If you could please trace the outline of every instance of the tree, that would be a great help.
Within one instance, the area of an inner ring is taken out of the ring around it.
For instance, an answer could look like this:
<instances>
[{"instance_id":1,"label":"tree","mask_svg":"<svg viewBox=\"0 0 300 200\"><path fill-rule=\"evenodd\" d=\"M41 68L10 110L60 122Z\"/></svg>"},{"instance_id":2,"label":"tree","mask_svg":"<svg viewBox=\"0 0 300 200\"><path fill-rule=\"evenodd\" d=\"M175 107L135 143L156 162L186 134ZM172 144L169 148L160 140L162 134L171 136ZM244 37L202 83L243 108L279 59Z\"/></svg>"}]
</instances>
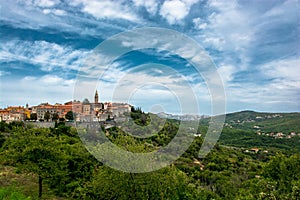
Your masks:
<instances>
[{"instance_id":1,"label":"tree","mask_svg":"<svg viewBox=\"0 0 300 200\"><path fill-rule=\"evenodd\" d=\"M30 120L32 120L36 121L37 119L37 113L31 113L30 116Z\"/></svg>"},{"instance_id":2,"label":"tree","mask_svg":"<svg viewBox=\"0 0 300 200\"><path fill-rule=\"evenodd\" d=\"M74 120L74 115L73 111L68 111L65 116L66 119L72 121L70 120Z\"/></svg>"},{"instance_id":3,"label":"tree","mask_svg":"<svg viewBox=\"0 0 300 200\"><path fill-rule=\"evenodd\" d=\"M9 130L9 126L6 122L2 121L0 123L0 132L4 132Z\"/></svg>"},{"instance_id":4,"label":"tree","mask_svg":"<svg viewBox=\"0 0 300 200\"><path fill-rule=\"evenodd\" d=\"M96 167L97 161L85 148L82 144L79 139L72 137L62 136L61 139L70 144L64 144L64 150L69 153L63 158L67 164L63 171L59 171L59 172L52 175L50 180L46 182L58 195L62 196L71 197L75 199L80 199L79 197L80 185L84 184L91 179L93 172Z\"/></svg>"},{"instance_id":5,"label":"tree","mask_svg":"<svg viewBox=\"0 0 300 200\"><path fill-rule=\"evenodd\" d=\"M147 115L143 113L141 115L141 120L140 118L141 122L142 125L146 125L147 119Z\"/></svg>"},{"instance_id":6,"label":"tree","mask_svg":"<svg viewBox=\"0 0 300 200\"><path fill-rule=\"evenodd\" d=\"M95 170L90 182L87 183L81 192L81 199L199 199L196 193L198 191L189 184L189 180L185 173L184 173L173 166L164 168L159 170L147 173L130 173L118 171L105 166L101 166ZM110 133L108 137L114 144L125 150L135 153L149 152L154 150L153 146L146 145L141 141L124 133L116 127L109 129ZM114 159L117 163L120 161L122 165L127 165L127 162L121 161L116 154ZM140 159L135 167L139 168L141 163L147 164L146 160ZM89 151L91 152L99 150L96 145L94 149L91 145ZM105 151L111 152L111 149L100 149ZM94 141L96 140L92 139L90 140Z\"/></svg>"},{"instance_id":7,"label":"tree","mask_svg":"<svg viewBox=\"0 0 300 200\"><path fill-rule=\"evenodd\" d=\"M3 146L4 151L4 155L10 163L10 164L15 165L21 170L30 172L34 173L38 176L39 198L43 197L42 196L43 184L43 180L48 178L63 171L63 170L67 165L63 148L62 142L58 140L51 136L49 129L41 128L36 129L16 129L12 136L8 138L5 142Z\"/></svg>"},{"instance_id":8,"label":"tree","mask_svg":"<svg viewBox=\"0 0 300 200\"><path fill-rule=\"evenodd\" d=\"M59 117L59 122L64 122L65 120L65 118L61 117L60 119Z\"/></svg>"},{"instance_id":9,"label":"tree","mask_svg":"<svg viewBox=\"0 0 300 200\"><path fill-rule=\"evenodd\" d=\"M136 107L131 107L131 110L130 115L132 119L133 119L136 124L143 126L148 125L150 122L150 118L149 113L147 114L144 113L140 107L134 108Z\"/></svg>"},{"instance_id":10,"label":"tree","mask_svg":"<svg viewBox=\"0 0 300 200\"><path fill-rule=\"evenodd\" d=\"M289 157L286 156L282 154L276 154L268 163L264 168L264 170L263 174L266 178L270 178L276 182L276 189L280 195L284 196L284 194L289 195L293 194L292 193L294 189L295 192L295 185L300 179L300 173L299 169L300 163L300 154L295 154Z\"/></svg>"},{"instance_id":11,"label":"tree","mask_svg":"<svg viewBox=\"0 0 300 200\"><path fill-rule=\"evenodd\" d=\"M50 113L48 112L50 111L46 111L44 115L44 119L48 122L51 117Z\"/></svg>"},{"instance_id":12,"label":"tree","mask_svg":"<svg viewBox=\"0 0 300 200\"><path fill-rule=\"evenodd\" d=\"M52 120L55 121L56 121L60 118L59 117L58 113L54 113L52 116Z\"/></svg>"},{"instance_id":13,"label":"tree","mask_svg":"<svg viewBox=\"0 0 300 200\"><path fill-rule=\"evenodd\" d=\"M192 199L188 197L197 191L193 190L188 183L188 179L185 174L174 167L167 167L160 170L149 173L138 173L136 174L117 171L105 166L102 166L96 170L93 176L91 181L87 184L83 191L83 199L153 199Z\"/></svg>"}]
</instances>

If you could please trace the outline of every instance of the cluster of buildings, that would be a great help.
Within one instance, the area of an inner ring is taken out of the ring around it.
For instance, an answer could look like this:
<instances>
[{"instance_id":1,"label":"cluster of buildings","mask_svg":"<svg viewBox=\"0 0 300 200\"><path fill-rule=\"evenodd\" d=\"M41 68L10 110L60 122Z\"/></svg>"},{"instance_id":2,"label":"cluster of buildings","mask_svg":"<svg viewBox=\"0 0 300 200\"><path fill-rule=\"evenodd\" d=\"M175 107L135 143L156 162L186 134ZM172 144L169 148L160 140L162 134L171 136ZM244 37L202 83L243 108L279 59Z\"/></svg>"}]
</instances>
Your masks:
<instances>
[{"instance_id":1,"label":"cluster of buildings","mask_svg":"<svg viewBox=\"0 0 300 200\"><path fill-rule=\"evenodd\" d=\"M66 114L71 110L74 114L75 118L73 119L76 121L82 122L103 121L114 118L122 117L127 113L131 111L131 105L124 103L117 103L107 102L103 103L99 102L98 92L96 90L94 98L94 102L89 102L89 100L85 99L81 102L76 100L67 102L63 104L55 103L57 104L52 105L48 103L41 103L40 105L29 107L27 103L26 106L10 106L4 109L0 109L0 121L10 122L15 121L35 120L42 121L51 121L55 116L59 118L65 118ZM33 114L35 115L34 120L33 118ZM48 115L48 117L45 116Z\"/></svg>"},{"instance_id":2,"label":"cluster of buildings","mask_svg":"<svg viewBox=\"0 0 300 200\"><path fill-rule=\"evenodd\" d=\"M23 106L10 106L4 109L0 109L0 121L4 121L8 122L15 121L22 121L26 119L30 118L30 111L28 107L28 105L27 104L25 109Z\"/></svg>"},{"instance_id":3,"label":"cluster of buildings","mask_svg":"<svg viewBox=\"0 0 300 200\"><path fill-rule=\"evenodd\" d=\"M260 132L260 130L256 133L259 135L263 135L273 137L277 139L285 138L289 139L293 137L298 136L300 137L300 133L292 132L286 134L282 132L276 132L278 133L272 132L268 133Z\"/></svg>"},{"instance_id":4,"label":"cluster of buildings","mask_svg":"<svg viewBox=\"0 0 300 200\"><path fill-rule=\"evenodd\" d=\"M258 154L256 153L261 152L267 154L268 152L268 150L262 150L258 148L250 148L252 149L247 149L243 152L248 153L255 153Z\"/></svg>"}]
</instances>

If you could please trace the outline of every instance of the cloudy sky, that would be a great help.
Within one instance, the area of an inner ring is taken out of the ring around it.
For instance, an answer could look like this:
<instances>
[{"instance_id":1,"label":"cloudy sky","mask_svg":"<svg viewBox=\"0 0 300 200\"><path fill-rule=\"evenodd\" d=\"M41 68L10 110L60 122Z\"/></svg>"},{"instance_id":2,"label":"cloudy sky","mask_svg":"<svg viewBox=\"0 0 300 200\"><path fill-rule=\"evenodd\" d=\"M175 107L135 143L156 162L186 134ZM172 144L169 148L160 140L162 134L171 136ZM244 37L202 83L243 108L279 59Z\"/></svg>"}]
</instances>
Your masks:
<instances>
[{"instance_id":1,"label":"cloudy sky","mask_svg":"<svg viewBox=\"0 0 300 200\"><path fill-rule=\"evenodd\" d=\"M203 50L202 54L208 55L222 80L226 98L226 112L245 110L284 112L300 111L300 0L237 1L195 0L168 0L164 1L146 0L107 1L101 0L76 0L72 1L56 0L18 0L14 1L0 0L0 108L12 105L36 105L42 102L61 103L74 99L82 100L86 97L92 100L95 89L99 89L100 101L111 101L128 102L141 107L145 110L162 111L174 113L188 113L211 114L212 92L203 74L195 69L185 56L191 52L184 40L174 39L173 46L177 51L170 51L161 47L153 48L150 41L136 39L123 41L122 45L141 44L145 49L131 51L122 55L110 63L103 63L104 57L99 52L99 44L118 34L140 28L151 27L164 28L181 33L197 43ZM89 75L89 79L80 79L82 74ZM190 109L182 108L183 105L191 105ZM197 110L191 104L197 101ZM96 51L98 57L93 59Z\"/></svg>"}]
</instances>

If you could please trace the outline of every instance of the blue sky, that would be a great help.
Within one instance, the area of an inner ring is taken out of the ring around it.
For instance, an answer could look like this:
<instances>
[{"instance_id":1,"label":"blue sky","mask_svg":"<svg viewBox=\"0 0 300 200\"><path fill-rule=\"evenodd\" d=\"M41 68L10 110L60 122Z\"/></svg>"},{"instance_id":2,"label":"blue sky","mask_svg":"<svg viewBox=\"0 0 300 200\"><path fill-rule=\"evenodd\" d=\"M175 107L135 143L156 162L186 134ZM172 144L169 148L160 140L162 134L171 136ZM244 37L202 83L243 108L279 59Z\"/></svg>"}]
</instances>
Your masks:
<instances>
[{"instance_id":1,"label":"blue sky","mask_svg":"<svg viewBox=\"0 0 300 200\"><path fill-rule=\"evenodd\" d=\"M83 70L83 66L94 50L100 43L116 34L137 28L150 27L167 28L185 34L198 43L212 59L223 82L226 96L226 112L249 110L275 112L300 112L300 0L278 1L274 0L262 1L255 0L251 1L179 0L166 1L144 0L114 1L80 0L69 1L55 0L42 0L12 1L0 0L0 108L12 105L36 105L42 102L62 103L73 99L78 72ZM174 113L181 113L180 107L182 102L178 101L178 96L186 96L185 103L189 103L190 91L194 92L198 103L198 111L191 109L187 113L211 114L211 96L203 78L193 70L185 59L166 51L158 51L154 49L144 49L123 55L112 63L103 77L86 83L90 91L86 96L91 100L96 86L100 92L100 101L125 101L142 107L146 110L154 109ZM84 95L75 97L83 101Z\"/></svg>"}]
</instances>

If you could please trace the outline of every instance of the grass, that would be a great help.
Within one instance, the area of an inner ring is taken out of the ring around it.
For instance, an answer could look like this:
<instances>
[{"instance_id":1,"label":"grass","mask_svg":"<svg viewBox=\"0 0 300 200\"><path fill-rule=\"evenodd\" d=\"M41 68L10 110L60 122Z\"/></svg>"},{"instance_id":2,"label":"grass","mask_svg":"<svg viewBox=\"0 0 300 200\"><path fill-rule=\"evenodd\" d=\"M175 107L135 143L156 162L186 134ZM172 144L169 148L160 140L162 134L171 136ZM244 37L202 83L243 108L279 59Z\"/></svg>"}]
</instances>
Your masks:
<instances>
[{"instance_id":1,"label":"grass","mask_svg":"<svg viewBox=\"0 0 300 200\"><path fill-rule=\"evenodd\" d=\"M0 186L0 200L31 200L32 198L28 196L27 198L21 191L20 191L14 186L10 186L6 188L1 188Z\"/></svg>"}]
</instances>

